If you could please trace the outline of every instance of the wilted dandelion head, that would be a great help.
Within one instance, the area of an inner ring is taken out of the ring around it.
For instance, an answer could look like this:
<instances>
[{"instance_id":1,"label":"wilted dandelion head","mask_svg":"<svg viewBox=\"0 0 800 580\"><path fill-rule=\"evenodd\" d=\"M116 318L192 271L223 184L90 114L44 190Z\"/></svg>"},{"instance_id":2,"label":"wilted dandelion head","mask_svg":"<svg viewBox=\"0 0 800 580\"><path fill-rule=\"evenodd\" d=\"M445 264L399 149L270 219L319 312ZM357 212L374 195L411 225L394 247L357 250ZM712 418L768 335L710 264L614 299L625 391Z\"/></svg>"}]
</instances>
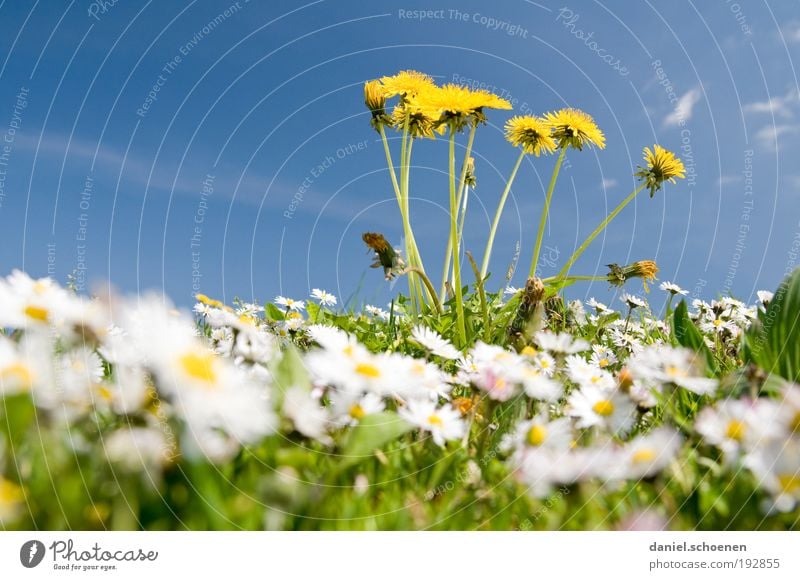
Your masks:
<instances>
[{"instance_id":1,"label":"wilted dandelion head","mask_svg":"<svg viewBox=\"0 0 800 580\"><path fill-rule=\"evenodd\" d=\"M587 144L594 145L601 149L605 148L605 136L595 123L592 117L586 113L577 109L565 108L553 113L546 113L545 120L552 129L552 136L558 143L560 147L570 146L582 150L583 146Z\"/></svg>"},{"instance_id":2,"label":"wilted dandelion head","mask_svg":"<svg viewBox=\"0 0 800 580\"><path fill-rule=\"evenodd\" d=\"M649 189L651 198L659 190L665 181L675 183L676 178L685 178L685 168L681 160L675 156L675 154L665 149L659 145L655 144L652 151L648 146L643 149L644 160L648 168L642 168L634 175L646 181L646 185Z\"/></svg>"},{"instance_id":3,"label":"wilted dandelion head","mask_svg":"<svg viewBox=\"0 0 800 580\"><path fill-rule=\"evenodd\" d=\"M607 279L613 286L622 286L629 278L642 278L645 291L649 292L648 282L654 282L659 269L655 261L649 260L641 260L625 266L620 266L616 264L608 264L609 272Z\"/></svg>"},{"instance_id":4,"label":"wilted dandelion head","mask_svg":"<svg viewBox=\"0 0 800 580\"><path fill-rule=\"evenodd\" d=\"M505 131L506 139L515 146L521 146L526 153L538 156L542 153L551 153L555 150L557 145L551 134L551 126L543 119L532 116L515 116L508 121L505 126Z\"/></svg>"}]
</instances>

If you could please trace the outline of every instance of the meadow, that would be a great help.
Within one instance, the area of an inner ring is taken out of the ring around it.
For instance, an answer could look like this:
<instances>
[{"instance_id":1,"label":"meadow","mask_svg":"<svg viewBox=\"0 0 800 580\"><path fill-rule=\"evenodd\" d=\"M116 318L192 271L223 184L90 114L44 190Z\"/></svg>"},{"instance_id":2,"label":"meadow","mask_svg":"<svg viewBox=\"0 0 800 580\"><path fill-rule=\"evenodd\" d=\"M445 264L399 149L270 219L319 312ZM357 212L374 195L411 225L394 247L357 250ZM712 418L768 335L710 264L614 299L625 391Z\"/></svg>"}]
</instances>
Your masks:
<instances>
[{"instance_id":1,"label":"meadow","mask_svg":"<svg viewBox=\"0 0 800 580\"><path fill-rule=\"evenodd\" d=\"M792 273L777 287L759 292L756 305L721 295L712 300L689 299L679 284L658 279L659 266L651 259L612 265L603 276L572 272L580 256L635 197L669 195L669 185L686 176L683 162L660 144L644 146L641 165L631 170L638 182L551 277L538 277L544 232L565 156L579 164L583 149L605 147L604 134L587 112L569 108L534 116L511 116L504 125L513 163L481 255L461 245L464 221L477 170L470 150L485 118L512 108L501 96L457 85L438 86L422 72L404 71L365 83L364 100L383 146L404 238L398 248L377 231L362 233L379 277L404 279L403 291L390 304L344 309L336 296L317 288L309 296L227 304L200 293L192 312L178 309L163 294L86 296L49 278L35 280L19 270L0 280L0 519L2 529L145 530L496 530L695 529L784 530L797 528L800 476L800 269ZM488 270L507 196L526 155L553 166L546 190L525 286L514 289ZM410 217L410 177L414 144L434 138L448 143L449 233L440 279L423 264ZM624 289L617 304L567 299L564 289L591 279ZM649 296L667 296L663 309L650 309ZM399 133L399 146L392 150L387 131ZM463 159L456 159L456 139L465 143Z\"/></svg>"}]
</instances>

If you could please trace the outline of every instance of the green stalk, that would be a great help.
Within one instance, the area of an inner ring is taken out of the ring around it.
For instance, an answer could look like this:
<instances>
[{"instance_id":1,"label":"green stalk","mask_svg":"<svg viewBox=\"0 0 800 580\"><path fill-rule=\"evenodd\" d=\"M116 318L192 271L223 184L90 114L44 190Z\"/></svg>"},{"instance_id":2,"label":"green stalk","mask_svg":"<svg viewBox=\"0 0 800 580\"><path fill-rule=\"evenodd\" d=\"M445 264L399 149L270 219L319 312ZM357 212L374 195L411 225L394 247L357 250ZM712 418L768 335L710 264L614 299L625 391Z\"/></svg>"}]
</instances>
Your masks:
<instances>
[{"instance_id":1,"label":"green stalk","mask_svg":"<svg viewBox=\"0 0 800 580\"><path fill-rule=\"evenodd\" d=\"M461 201L464 194L467 166L474 140L475 135L477 128L477 121L473 125L470 131L463 161L459 186L459 190L456 203L459 208L461 207ZM440 295L442 300L446 300L446 283L450 274L450 267L453 250L453 240L448 238L441 284L440 289ZM463 218L461 221L461 228L459 229L458 240L460 240L463 227Z\"/></svg>"},{"instance_id":2,"label":"green stalk","mask_svg":"<svg viewBox=\"0 0 800 580\"><path fill-rule=\"evenodd\" d=\"M403 202L404 230L407 231L407 254L410 259L410 264L415 266L415 269L424 275L425 271L412 228L410 220L409 192L410 188L410 172L413 137L409 136L409 140L406 149L406 156L404 167L405 172L404 179L405 187L403 197ZM415 289L420 306L426 303L423 294L423 288L429 293L427 286L420 283L420 279L415 277Z\"/></svg>"},{"instance_id":3,"label":"green stalk","mask_svg":"<svg viewBox=\"0 0 800 580\"><path fill-rule=\"evenodd\" d=\"M404 120L401 142L400 163L400 197L399 201L401 217L403 223L405 251L405 255L411 266L415 266L410 244L409 223L407 219L405 209L406 205L405 200L408 194L408 186L406 180L407 174L406 170L408 141L410 141L409 128L409 116L407 113ZM412 276L408 276L409 296L412 306L412 310L416 315L420 310L417 303L418 293L417 282Z\"/></svg>"},{"instance_id":4,"label":"green stalk","mask_svg":"<svg viewBox=\"0 0 800 580\"><path fill-rule=\"evenodd\" d=\"M489 237L487 243L484 253L480 274L481 280L486 276L491 255L495 236L500 219L509 193L517 173L525 154L524 150L521 150L518 158L512 170L500 199L490 231Z\"/></svg>"},{"instance_id":5,"label":"green stalk","mask_svg":"<svg viewBox=\"0 0 800 580\"><path fill-rule=\"evenodd\" d=\"M450 236L453 259L453 271L455 283L454 287L457 319L457 327L460 339L460 346L466 345L466 335L462 297L460 265L459 248L457 237L457 213L458 209L456 195L455 158L455 127L451 123L450 130L449 158L450 192Z\"/></svg>"},{"instance_id":6,"label":"green stalk","mask_svg":"<svg viewBox=\"0 0 800 580\"><path fill-rule=\"evenodd\" d=\"M608 225L646 186L646 182L644 182L627 196L604 220L586 239L581 245L573 254L561 270L557 277L564 277L571 267L575 262L591 243Z\"/></svg>"},{"instance_id":7,"label":"green stalk","mask_svg":"<svg viewBox=\"0 0 800 580\"><path fill-rule=\"evenodd\" d=\"M556 182L567 150L567 145L562 142L560 152L553 171L546 195L545 203L541 214L540 221L529 274L529 278L534 277L537 269L541 246L547 221L551 201Z\"/></svg>"}]
</instances>

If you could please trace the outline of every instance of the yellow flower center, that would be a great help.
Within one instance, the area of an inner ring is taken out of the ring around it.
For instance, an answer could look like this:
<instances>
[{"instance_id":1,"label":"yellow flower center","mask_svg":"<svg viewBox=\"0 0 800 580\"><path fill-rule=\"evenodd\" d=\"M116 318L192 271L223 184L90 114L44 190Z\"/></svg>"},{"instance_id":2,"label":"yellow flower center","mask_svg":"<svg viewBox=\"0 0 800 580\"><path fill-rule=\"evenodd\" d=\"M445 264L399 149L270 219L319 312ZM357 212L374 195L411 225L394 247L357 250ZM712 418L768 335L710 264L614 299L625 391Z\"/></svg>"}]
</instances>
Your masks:
<instances>
[{"instance_id":1,"label":"yellow flower center","mask_svg":"<svg viewBox=\"0 0 800 580\"><path fill-rule=\"evenodd\" d=\"M610 363L608 359L609 358L603 358L599 360L599 364L600 368L604 368L608 366Z\"/></svg>"},{"instance_id":2,"label":"yellow flower center","mask_svg":"<svg viewBox=\"0 0 800 580\"><path fill-rule=\"evenodd\" d=\"M355 372L363 376L370 378L377 378L381 376L380 370L375 366L371 364L367 363L358 363L355 368Z\"/></svg>"},{"instance_id":3,"label":"yellow flower center","mask_svg":"<svg viewBox=\"0 0 800 580\"><path fill-rule=\"evenodd\" d=\"M107 387L103 385L98 385L98 392L101 398L107 401L111 401L113 397L111 390Z\"/></svg>"},{"instance_id":4,"label":"yellow flower center","mask_svg":"<svg viewBox=\"0 0 800 580\"><path fill-rule=\"evenodd\" d=\"M179 361L184 372L194 379L208 383L215 383L217 379L217 375L214 369L215 357L212 353L189 353L180 357Z\"/></svg>"},{"instance_id":5,"label":"yellow flower center","mask_svg":"<svg viewBox=\"0 0 800 580\"><path fill-rule=\"evenodd\" d=\"M22 495L21 488L13 483L0 477L0 506L20 502L22 499Z\"/></svg>"},{"instance_id":6,"label":"yellow flower center","mask_svg":"<svg viewBox=\"0 0 800 580\"><path fill-rule=\"evenodd\" d=\"M548 434L547 430L544 426L538 425L533 425L530 429L527 435L527 439L528 443L532 446L540 446L546 439Z\"/></svg>"},{"instance_id":7,"label":"yellow flower center","mask_svg":"<svg viewBox=\"0 0 800 580\"><path fill-rule=\"evenodd\" d=\"M656 457L656 452L652 449L647 448L641 449L633 453L631 460L633 464L649 463L653 461Z\"/></svg>"},{"instance_id":8,"label":"yellow flower center","mask_svg":"<svg viewBox=\"0 0 800 580\"><path fill-rule=\"evenodd\" d=\"M790 423L790 428L791 432L800 432L800 411L797 411L792 419Z\"/></svg>"},{"instance_id":9,"label":"yellow flower center","mask_svg":"<svg viewBox=\"0 0 800 580\"><path fill-rule=\"evenodd\" d=\"M20 363L13 363L0 370L0 381L4 381L8 379L18 381L23 388L30 388L33 382L33 375L28 367Z\"/></svg>"},{"instance_id":10,"label":"yellow flower center","mask_svg":"<svg viewBox=\"0 0 800 580\"><path fill-rule=\"evenodd\" d=\"M362 406L358 404L355 404L350 407L349 412L350 416L355 419L359 420L365 416L365 412Z\"/></svg>"},{"instance_id":11,"label":"yellow flower center","mask_svg":"<svg viewBox=\"0 0 800 580\"><path fill-rule=\"evenodd\" d=\"M746 430L746 426L743 421L736 420L732 420L728 422L725 434L727 438L740 442L744 439L744 437Z\"/></svg>"},{"instance_id":12,"label":"yellow flower center","mask_svg":"<svg viewBox=\"0 0 800 580\"><path fill-rule=\"evenodd\" d=\"M427 419L429 424L433 426L442 427L443 423L442 419L437 415L436 414L432 414Z\"/></svg>"},{"instance_id":13,"label":"yellow flower center","mask_svg":"<svg viewBox=\"0 0 800 580\"><path fill-rule=\"evenodd\" d=\"M531 356L535 355L537 351L532 347L528 345L523 348L521 352L522 355Z\"/></svg>"},{"instance_id":14,"label":"yellow flower center","mask_svg":"<svg viewBox=\"0 0 800 580\"><path fill-rule=\"evenodd\" d=\"M45 308L33 305L29 305L24 309L24 313L30 318L37 321L42 322L47 322L49 317L49 311Z\"/></svg>"},{"instance_id":15,"label":"yellow flower center","mask_svg":"<svg viewBox=\"0 0 800 580\"><path fill-rule=\"evenodd\" d=\"M794 493L800 491L800 475L796 473L792 474L782 474L778 475L778 481L780 485L781 489L784 493Z\"/></svg>"},{"instance_id":16,"label":"yellow flower center","mask_svg":"<svg viewBox=\"0 0 800 580\"><path fill-rule=\"evenodd\" d=\"M601 400L594 404L592 408L595 413L602 416L607 417L613 414L614 410L614 405L612 401L608 400Z\"/></svg>"},{"instance_id":17,"label":"yellow flower center","mask_svg":"<svg viewBox=\"0 0 800 580\"><path fill-rule=\"evenodd\" d=\"M673 377L687 377L688 373L683 369L673 365L669 365L671 366L666 367L665 371L668 376Z\"/></svg>"},{"instance_id":18,"label":"yellow flower center","mask_svg":"<svg viewBox=\"0 0 800 580\"><path fill-rule=\"evenodd\" d=\"M348 345L342 351L345 356L350 357L354 354L354 349L352 345Z\"/></svg>"}]
</instances>

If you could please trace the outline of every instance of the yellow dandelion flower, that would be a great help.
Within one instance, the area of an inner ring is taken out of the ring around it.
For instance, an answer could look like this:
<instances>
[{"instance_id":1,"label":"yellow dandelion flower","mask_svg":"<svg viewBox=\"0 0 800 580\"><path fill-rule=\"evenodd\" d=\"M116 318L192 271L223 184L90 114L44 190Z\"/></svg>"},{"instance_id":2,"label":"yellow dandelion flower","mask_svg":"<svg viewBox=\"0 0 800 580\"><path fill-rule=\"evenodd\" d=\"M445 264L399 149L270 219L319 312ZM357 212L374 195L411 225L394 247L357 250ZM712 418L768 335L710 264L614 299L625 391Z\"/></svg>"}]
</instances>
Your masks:
<instances>
[{"instance_id":1,"label":"yellow dandelion flower","mask_svg":"<svg viewBox=\"0 0 800 580\"><path fill-rule=\"evenodd\" d=\"M601 149L605 148L605 136L597 126L591 116L584 112L573 108L566 108L545 115L545 120L551 127L553 132L552 136L558 142L560 147L570 146L582 150L583 146L587 144L594 145Z\"/></svg>"},{"instance_id":2,"label":"yellow dandelion flower","mask_svg":"<svg viewBox=\"0 0 800 580\"><path fill-rule=\"evenodd\" d=\"M426 74L411 70L406 70L398 73L392 76L385 76L380 79L383 88L385 99L398 95L402 97L411 97L423 91L435 86L433 79Z\"/></svg>"},{"instance_id":3,"label":"yellow dandelion flower","mask_svg":"<svg viewBox=\"0 0 800 580\"><path fill-rule=\"evenodd\" d=\"M391 119L391 125L397 130L402 131L407 124L409 133L412 137L419 138L421 137L434 139L434 132L439 130L435 125L435 119L429 116L419 107L415 103L415 99L409 99L396 106L392 112Z\"/></svg>"},{"instance_id":4,"label":"yellow dandelion flower","mask_svg":"<svg viewBox=\"0 0 800 580\"><path fill-rule=\"evenodd\" d=\"M640 171L636 172L635 176L645 180L646 184L650 191L650 196L653 197L655 192L659 190L665 181L676 183L676 178L685 178L685 167L681 160L675 156L675 154L655 143L652 151L648 146L643 149L644 160L647 165L647 168L640 167Z\"/></svg>"},{"instance_id":5,"label":"yellow dandelion flower","mask_svg":"<svg viewBox=\"0 0 800 580\"><path fill-rule=\"evenodd\" d=\"M511 109L511 103L485 90L474 90L457 84L447 84L441 87L435 87L419 92L415 100L420 109L429 116L438 119L436 125L449 124L457 130L461 130L470 122L485 122L484 108Z\"/></svg>"},{"instance_id":6,"label":"yellow dandelion flower","mask_svg":"<svg viewBox=\"0 0 800 580\"><path fill-rule=\"evenodd\" d=\"M506 139L515 146L521 146L526 153L538 156L542 153L552 153L557 147L555 140L551 137L551 126L543 119L532 116L515 116L508 121L505 126Z\"/></svg>"}]
</instances>

